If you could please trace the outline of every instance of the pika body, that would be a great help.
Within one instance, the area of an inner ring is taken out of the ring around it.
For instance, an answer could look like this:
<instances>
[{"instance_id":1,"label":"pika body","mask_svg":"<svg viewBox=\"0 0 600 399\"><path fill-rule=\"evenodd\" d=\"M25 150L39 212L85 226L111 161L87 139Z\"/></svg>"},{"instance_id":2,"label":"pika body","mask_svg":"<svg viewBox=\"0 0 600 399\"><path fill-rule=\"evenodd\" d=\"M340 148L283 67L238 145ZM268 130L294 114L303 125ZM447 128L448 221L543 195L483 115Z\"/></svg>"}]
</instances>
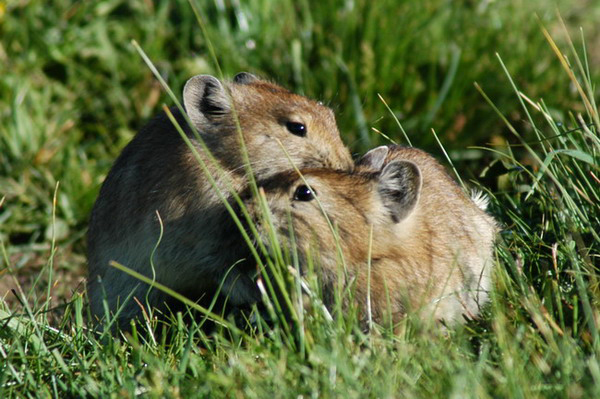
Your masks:
<instances>
[{"instance_id":1,"label":"pika body","mask_svg":"<svg viewBox=\"0 0 600 399\"><path fill-rule=\"evenodd\" d=\"M88 290L92 314L98 321L105 315L104 300L112 314L118 314L118 326L126 328L130 320L139 316L142 310L133 297L153 308L164 310L174 304L169 297L108 264L115 261L164 285L195 301L211 300L219 286L221 295L233 306L243 306L255 302L260 296L252 276L256 265L249 260L250 254L222 200L233 203L232 193L245 191L248 186L247 166L251 168L257 183L293 168L329 168L333 170L351 170L354 166L350 153L341 140L332 110L322 104L291 92L279 86L248 73L240 73L230 81L222 81L210 75L198 75L189 79L183 90L183 103L187 116L212 155L213 162L200 144L183 114L176 108L170 109L214 180L214 187L202 169L197 159L164 112L150 121L123 150L105 179L91 214L88 236Z\"/></svg>"},{"instance_id":2,"label":"pika body","mask_svg":"<svg viewBox=\"0 0 600 399\"><path fill-rule=\"evenodd\" d=\"M463 322L467 318L475 318L488 300L493 264L493 246L497 229L496 221L485 212L487 201L480 194L472 198L463 191L432 156L418 149L396 146L383 146L371 150L358 161L354 172L319 169L304 170L301 177L296 173L286 173L273 179L263 186L264 197L270 213L270 223L261 222L265 216L251 201L248 206L253 212L262 234L266 237L272 228L278 231L282 244L291 246L289 230L293 229L294 246L301 264L306 264L308 255L316 254L314 262L322 279L324 298L332 298L331 292L341 278L345 287L351 284L361 320L398 322L410 313L426 319L450 324Z\"/></svg>"}]
</instances>

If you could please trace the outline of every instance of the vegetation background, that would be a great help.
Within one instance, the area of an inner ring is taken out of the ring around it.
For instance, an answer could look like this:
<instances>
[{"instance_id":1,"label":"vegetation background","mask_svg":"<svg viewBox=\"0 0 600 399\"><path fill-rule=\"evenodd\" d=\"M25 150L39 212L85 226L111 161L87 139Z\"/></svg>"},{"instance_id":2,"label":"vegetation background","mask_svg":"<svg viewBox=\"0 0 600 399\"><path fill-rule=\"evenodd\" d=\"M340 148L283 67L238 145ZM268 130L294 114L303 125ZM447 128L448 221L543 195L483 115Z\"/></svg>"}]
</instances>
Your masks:
<instances>
[{"instance_id":1,"label":"vegetation background","mask_svg":"<svg viewBox=\"0 0 600 399\"><path fill-rule=\"evenodd\" d=\"M193 2L204 22L205 35L187 0L108 0L89 2L70 0L0 0L0 381L0 397L267 397L571 397L600 397L598 278L599 253L600 142L595 86L600 69L600 3L596 1L494 0L362 0L328 1L221 0ZM84 282L86 221L102 181L115 157L140 127L170 101L133 46L132 39L140 45L176 94L192 74L219 74L207 47L210 40L225 77L245 70L274 80L289 89L326 102L335 109L342 137L357 155L388 141L378 131L405 145L403 127L413 145L428 150L446 163L446 152L463 180L482 187L492 198L491 211L501 224L495 294L482 319L442 335L424 331L409 319L405 333L395 336L384 328L365 335L350 317L329 322L313 314L300 329L307 330L306 345L296 345L282 330L245 337L204 337L196 327L174 322L177 331L167 340L99 338L84 328L86 312Z\"/></svg>"}]
</instances>

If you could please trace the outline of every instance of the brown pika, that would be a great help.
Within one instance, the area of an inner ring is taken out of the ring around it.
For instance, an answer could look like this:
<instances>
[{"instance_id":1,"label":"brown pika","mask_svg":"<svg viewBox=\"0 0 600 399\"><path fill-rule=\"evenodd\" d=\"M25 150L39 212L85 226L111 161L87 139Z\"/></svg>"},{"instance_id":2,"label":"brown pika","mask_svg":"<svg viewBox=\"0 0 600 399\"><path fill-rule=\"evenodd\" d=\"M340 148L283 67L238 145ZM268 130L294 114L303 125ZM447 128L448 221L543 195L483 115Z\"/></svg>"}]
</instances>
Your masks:
<instances>
[{"instance_id":1,"label":"brown pika","mask_svg":"<svg viewBox=\"0 0 600 399\"><path fill-rule=\"evenodd\" d=\"M489 293L493 263L493 243L497 228L495 220L484 211L487 204L481 197L470 199L432 156L418 149L395 146L381 146L367 153L358 163L355 171L305 170L301 179L296 173L282 174L263 186L273 225L284 243L289 244L289 229L293 227L295 244L301 264L306 262L306 257L313 253L322 279L326 302L336 282L342 277L345 284L352 284L362 320L366 321L370 312L373 321L382 322L390 318L396 323L408 313L416 313L424 319L452 323L477 316ZM261 234L266 235L268 229L254 203L249 203L249 208L257 218Z\"/></svg>"},{"instance_id":2,"label":"brown pika","mask_svg":"<svg viewBox=\"0 0 600 399\"><path fill-rule=\"evenodd\" d=\"M141 314L140 306L129 296L135 296L142 304L146 299L150 306L160 309L170 305L168 296L108 265L114 260L177 291L195 301L211 300L217 288L221 286L221 293L233 307L255 302L259 296L255 283L250 276L255 264L249 261L250 255L232 218L191 151L166 115L162 113L146 125L123 150L105 180L91 215L88 237L88 291L93 315L98 319L104 316L103 299L112 313L119 309L118 323L126 328L129 320ZM184 107L192 123L216 160L216 165L211 162L178 110L173 108L173 114L207 166L225 200L233 203L231 192L243 192L248 186L246 168L249 163L258 182L292 168L291 160L299 168L329 168L348 171L354 166L349 152L340 139L333 112L323 105L247 73L240 73L231 81L222 82L212 76L201 75L190 78L183 90ZM161 223L164 230L151 262L151 255L160 237ZM247 159L242 151L240 132L247 151Z\"/></svg>"}]
</instances>

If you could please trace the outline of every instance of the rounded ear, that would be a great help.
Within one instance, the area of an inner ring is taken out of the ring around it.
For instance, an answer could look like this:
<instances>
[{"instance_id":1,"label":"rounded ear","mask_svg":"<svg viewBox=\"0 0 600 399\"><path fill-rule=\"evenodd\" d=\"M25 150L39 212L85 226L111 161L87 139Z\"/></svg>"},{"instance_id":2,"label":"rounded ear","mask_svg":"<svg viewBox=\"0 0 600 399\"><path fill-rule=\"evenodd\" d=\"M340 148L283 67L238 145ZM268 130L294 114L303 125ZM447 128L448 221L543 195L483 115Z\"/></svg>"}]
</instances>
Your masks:
<instances>
[{"instance_id":1,"label":"rounded ear","mask_svg":"<svg viewBox=\"0 0 600 399\"><path fill-rule=\"evenodd\" d=\"M397 223L409 216L414 210L419 200L422 183L422 176L419 168L415 163L408 161L392 161L385 166L381 172L378 182L378 191L386 208L390 211L393 221Z\"/></svg>"},{"instance_id":2,"label":"rounded ear","mask_svg":"<svg viewBox=\"0 0 600 399\"><path fill-rule=\"evenodd\" d=\"M247 72L240 72L233 78L233 82L239 84L249 84L259 80L259 78L252 74Z\"/></svg>"},{"instance_id":3,"label":"rounded ear","mask_svg":"<svg viewBox=\"0 0 600 399\"><path fill-rule=\"evenodd\" d=\"M184 106L189 117L196 127L201 131L213 125L216 119L224 116L229 113L230 109L229 97L220 81L214 77L209 75L198 75L189 79L185 85L183 91L183 96Z\"/></svg>"},{"instance_id":4,"label":"rounded ear","mask_svg":"<svg viewBox=\"0 0 600 399\"><path fill-rule=\"evenodd\" d=\"M369 151L361 158L356 162L356 166L365 167L375 171L379 171L383 168L385 159L387 157L389 150L388 146L379 146Z\"/></svg>"}]
</instances>

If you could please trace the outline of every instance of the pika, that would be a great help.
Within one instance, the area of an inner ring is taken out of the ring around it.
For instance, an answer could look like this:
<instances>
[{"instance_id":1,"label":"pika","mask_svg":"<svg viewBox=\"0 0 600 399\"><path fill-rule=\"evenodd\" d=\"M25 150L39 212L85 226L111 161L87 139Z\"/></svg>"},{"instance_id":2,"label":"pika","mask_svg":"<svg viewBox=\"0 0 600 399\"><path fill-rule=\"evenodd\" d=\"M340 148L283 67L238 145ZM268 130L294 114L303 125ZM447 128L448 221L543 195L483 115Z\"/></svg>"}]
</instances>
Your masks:
<instances>
[{"instance_id":1,"label":"pika","mask_svg":"<svg viewBox=\"0 0 600 399\"><path fill-rule=\"evenodd\" d=\"M271 213L271 220L285 245L291 227L294 231L294 242L301 265L306 263L308 254L315 254L315 261L321 276L326 304L336 283L342 277L345 287L352 283L362 322L370 316L376 322L392 321L397 322L410 313L416 313L424 319L448 323L458 323L478 315L481 307L488 300L493 262L493 245L497 228L496 221L484 211L488 202L480 197L471 200L432 156L421 150L396 146L383 146L372 150L357 162L356 170L349 172L319 169L304 171L302 179L295 173L278 176L263 186L265 198ZM259 222L263 216L257 216L261 234L268 233L268 224ZM250 203L249 208L256 215L255 206Z\"/></svg>"},{"instance_id":2,"label":"pika","mask_svg":"<svg viewBox=\"0 0 600 399\"><path fill-rule=\"evenodd\" d=\"M260 296L251 275L256 264L249 261L250 253L224 204L194 156L165 113L161 113L142 128L122 152L105 179L91 214L88 236L88 291L92 314L99 321L105 314L103 300L107 301L109 312L116 313L119 326L126 328L130 320L140 315L142 310L133 298L161 311L175 305L167 295L110 266L112 259L196 301L211 300L219 287L222 296L233 306L241 306L255 302ZM248 188L247 167L249 163L258 182L293 167L290 160L299 168L322 167L348 171L355 166L348 150L341 141L333 112L325 106L248 73L240 73L231 80L223 82L212 76L200 75L191 78L183 89L183 105L190 120L216 161L212 163L181 114L174 106L172 113L208 168L225 200L233 204L232 192L242 192ZM247 159L243 155L240 134L247 151Z\"/></svg>"}]
</instances>

